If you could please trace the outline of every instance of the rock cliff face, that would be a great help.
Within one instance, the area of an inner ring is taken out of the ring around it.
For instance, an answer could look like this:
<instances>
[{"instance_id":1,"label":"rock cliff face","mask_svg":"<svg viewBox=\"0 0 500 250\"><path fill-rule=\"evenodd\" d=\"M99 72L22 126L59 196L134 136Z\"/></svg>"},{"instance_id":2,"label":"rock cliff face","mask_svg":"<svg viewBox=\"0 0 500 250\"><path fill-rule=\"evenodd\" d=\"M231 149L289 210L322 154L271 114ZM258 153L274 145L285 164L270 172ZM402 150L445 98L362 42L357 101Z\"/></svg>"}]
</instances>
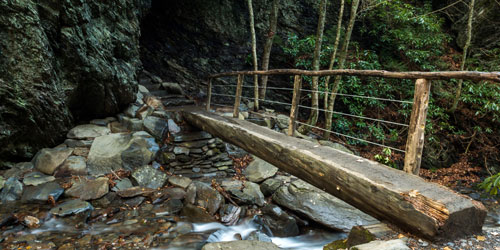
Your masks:
<instances>
[{"instance_id":1,"label":"rock cliff face","mask_svg":"<svg viewBox=\"0 0 500 250\"><path fill-rule=\"evenodd\" d=\"M134 99L137 86L136 75L141 64L139 54L140 19L150 7L150 2L146 0L117 0L101 1L79 0L0 0L0 162L17 158L29 158L41 147L55 144L77 120L114 114Z\"/></svg>"}]
</instances>

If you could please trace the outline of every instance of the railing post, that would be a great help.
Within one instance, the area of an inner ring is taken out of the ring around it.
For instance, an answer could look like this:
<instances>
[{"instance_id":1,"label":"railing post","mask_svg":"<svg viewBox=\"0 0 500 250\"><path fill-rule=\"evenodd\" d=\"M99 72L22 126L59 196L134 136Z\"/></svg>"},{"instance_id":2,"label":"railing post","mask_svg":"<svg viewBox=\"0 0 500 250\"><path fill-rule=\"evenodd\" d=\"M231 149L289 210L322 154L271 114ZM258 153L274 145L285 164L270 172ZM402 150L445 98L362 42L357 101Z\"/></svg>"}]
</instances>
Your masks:
<instances>
[{"instance_id":1,"label":"railing post","mask_svg":"<svg viewBox=\"0 0 500 250\"><path fill-rule=\"evenodd\" d=\"M293 136L296 128L296 121L298 114L298 107L300 100L300 95L302 84L302 76L300 75L295 75L294 79L294 83L293 96L290 114L290 118L288 130L288 134L289 136Z\"/></svg>"},{"instance_id":2,"label":"railing post","mask_svg":"<svg viewBox=\"0 0 500 250\"><path fill-rule=\"evenodd\" d=\"M258 111L259 109L259 91L258 80L258 75L254 75L254 111Z\"/></svg>"},{"instance_id":3,"label":"railing post","mask_svg":"<svg viewBox=\"0 0 500 250\"><path fill-rule=\"evenodd\" d=\"M240 74L239 73L238 78L237 87L235 95L235 101L234 105L233 116L234 118L238 118L239 116L239 110L241 98L242 92L242 88L244 77L244 75Z\"/></svg>"},{"instance_id":4,"label":"railing post","mask_svg":"<svg viewBox=\"0 0 500 250\"><path fill-rule=\"evenodd\" d=\"M424 138L426 119L428 108L431 83L428 79L417 79L415 85L415 89L413 105L410 121L406 147L406 153L404 163L404 171L413 174L418 175L419 173L422 157L424 142Z\"/></svg>"},{"instance_id":5,"label":"railing post","mask_svg":"<svg viewBox=\"0 0 500 250\"><path fill-rule=\"evenodd\" d=\"M206 110L209 111L210 111L211 104L212 88L212 78L209 78L208 81L208 85L207 96L208 94L206 105Z\"/></svg>"}]
</instances>

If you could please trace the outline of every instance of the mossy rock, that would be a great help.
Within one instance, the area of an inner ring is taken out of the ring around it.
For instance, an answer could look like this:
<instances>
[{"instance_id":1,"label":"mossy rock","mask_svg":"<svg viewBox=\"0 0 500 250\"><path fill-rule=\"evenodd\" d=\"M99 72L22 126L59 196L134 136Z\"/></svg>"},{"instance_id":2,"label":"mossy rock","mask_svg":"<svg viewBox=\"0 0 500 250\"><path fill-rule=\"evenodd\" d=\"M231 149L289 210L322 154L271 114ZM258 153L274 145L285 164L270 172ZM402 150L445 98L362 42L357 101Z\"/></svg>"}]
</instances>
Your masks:
<instances>
[{"instance_id":1,"label":"mossy rock","mask_svg":"<svg viewBox=\"0 0 500 250\"><path fill-rule=\"evenodd\" d=\"M347 243L347 239L340 239L342 240L337 240L332 242L328 244L323 247L323 250L333 250L344 249L348 248Z\"/></svg>"},{"instance_id":2,"label":"mossy rock","mask_svg":"<svg viewBox=\"0 0 500 250\"><path fill-rule=\"evenodd\" d=\"M348 236L346 243L347 246L350 247L362 244L367 243L376 239L376 237L368 230L361 226L354 226L351 230Z\"/></svg>"}]
</instances>

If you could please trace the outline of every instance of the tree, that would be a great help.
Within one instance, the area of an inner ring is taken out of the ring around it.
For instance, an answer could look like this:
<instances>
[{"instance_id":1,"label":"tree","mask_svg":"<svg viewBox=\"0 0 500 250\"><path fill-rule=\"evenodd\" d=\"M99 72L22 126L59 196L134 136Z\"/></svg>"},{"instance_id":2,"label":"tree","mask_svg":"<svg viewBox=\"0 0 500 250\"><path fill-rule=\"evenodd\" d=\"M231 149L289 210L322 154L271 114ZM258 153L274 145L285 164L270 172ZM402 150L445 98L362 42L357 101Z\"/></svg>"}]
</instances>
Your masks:
<instances>
[{"instance_id":1,"label":"tree","mask_svg":"<svg viewBox=\"0 0 500 250\"><path fill-rule=\"evenodd\" d=\"M339 64L338 69L344 69L346 59L351 36L353 30L359 4L360 0L353 0L351 8L350 18L344 40L339 57ZM328 102L328 113L325 118L326 122L325 123L325 129L327 130L331 129L332 121L332 113L334 109L335 100L337 95L338 90L342 79L339 74L335 79L330 95ZM326 138L330 137L330 132L325 131L324 136Z\"/></svg>"},{"instance_id":2,"label":"tree","mask_svg":"<svg viewBox=\"0 0 500 250\"><path fill-rule=\"evenodd\" d=\"M247 0L249 11L250 27L252 43L252 52L254 71L258 71L258 66L256 48L256 37L255 33L254 16L252 4L252 0ZM254 74L254 98L255 96L254 104L254 108L257 110L259 107L259 95L258 76Z\"/></svg>"},{"instance_id":3,"label":"tree","mask_svg":"<svg viewBox=\"0 0 500 250\"><path fill-rule=\"evenodd\" d=\"M473 17L475 0L471 0L471 2L469 6L468 23L467 28L467 39L464 47L463 50L462 60L460 69L462 72L465 68L467 53L471 43L472 33L472 21ZM463 79L459 79L458 87L456 93L450 112L453 113L456 109L457 108L461 93L463 83Z\"/></svg>"},{"instance_id":4,"label":"tree","mask_svg":"<svg viewBox=\"0 0 500 250\"><path fill-rule=\"evenodd\" d=\"M316 35L314 55L313 58L313 70L319 70L320 64L321 47L323 38L323 34L325 22L326 10L327 4L327 0L321 0L319 11L319 17ZM319 110L318 85L319 77L315 76L312 79L311 90L312 88L311 108L311 112L307 123L312 126L315 126L317 122L319 114ZM309 131L311 127L303 125L299 129L300 133L305 133Z\"/></svg>"},{"instance_id":5,"label":"tree","mask_svg":"<svg viewBox=\"0 0 500 250\"><path fill-rule=\"evenodd\" d=\"M262 70L266 71L269 67L269 63L273 42L274 37L276 32L278 15L279 11L279 4L280 0L273 0L272 6L269 19L269 29L263 52L262 63ZM259 96L261 99L265 99L266 95L266 91L268 78L267 74L266 76L262 76L261 82L261 86Z\"/></svg>"}]
</instances>

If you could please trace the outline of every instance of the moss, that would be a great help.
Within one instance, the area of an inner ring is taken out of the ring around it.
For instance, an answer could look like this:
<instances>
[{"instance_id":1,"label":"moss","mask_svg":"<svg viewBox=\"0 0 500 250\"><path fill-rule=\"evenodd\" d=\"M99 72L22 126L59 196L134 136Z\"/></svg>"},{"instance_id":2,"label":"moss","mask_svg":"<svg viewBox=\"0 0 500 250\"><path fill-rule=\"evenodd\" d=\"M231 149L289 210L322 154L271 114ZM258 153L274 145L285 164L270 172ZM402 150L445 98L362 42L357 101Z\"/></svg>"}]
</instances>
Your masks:
<instances>
[{"instance_id":1,"label":"moss","mask_svg":"<svg viewBox=\"0 0 500 250\"><path fill-rule=\"evenodd\" d=\"M344 249L348 248L347 245L347 239L342 240L341 238L341 240L337 240L332 242L328 244L323 247L323 250L331 250Z\"/></svg>"},{"instance_id":2,"label":"moss","mask_svg":"<svg viewBox=\"0 0 500 250\"><path fill-rule=\"evenodd\" d=\"M347 242L346 242L348 247L356 246L357 245L367 243L376 239L376 237L366 229L361 226L356 226L351 229L351 230L348 236Z\"/></svg>"}]
</instances>

